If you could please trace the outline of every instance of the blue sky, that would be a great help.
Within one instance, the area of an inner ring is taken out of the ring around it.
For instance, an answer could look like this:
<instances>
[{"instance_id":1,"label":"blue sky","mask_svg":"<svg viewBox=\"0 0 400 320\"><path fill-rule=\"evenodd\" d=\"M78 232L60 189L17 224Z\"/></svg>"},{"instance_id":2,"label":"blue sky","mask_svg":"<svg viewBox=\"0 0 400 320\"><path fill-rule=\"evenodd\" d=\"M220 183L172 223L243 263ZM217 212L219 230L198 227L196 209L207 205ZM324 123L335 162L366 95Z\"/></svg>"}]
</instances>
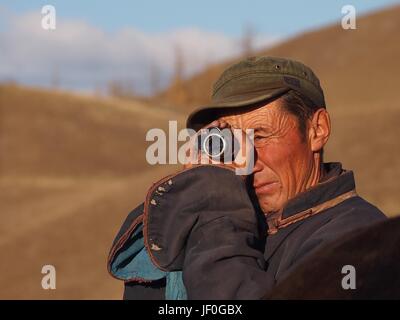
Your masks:
<instances>
[{"instance_id":1,"label":"blue sky","mask_svg":"<svg viewBox=\"0 0 400 320\"><path fill-rule=\"evenodd\" d=\"M0 0L0 81L14 81L28 85L50 87L56 85L67 90L90 91L107 88L110 81L118 81L127 84L140 94L149 94L152 90L152 74L158 74L158 89L166 88L173 73L178 50L183 58L184 75L189 76L204 69L207 65L238 56L242 49L240 43L245 26L249 24L255 33L253 49L265 48L296 34L334 23L340 23L342 16L341 7L350 4L355 7L357 16L389 6L400 2L390 0L326 1L306 0L302 1L220 0L185 1L181 0L155 1L148 0L142 1L64 0L42 1ZM57 29L49 32L41 28L41 7L49 3L56 8Z\"/></svg>"},{"instance_id":2,"label":"blue sky","mask_svg":"<svg viewBox=\"0 0 400 320\"><path fill-rule=\"evenodd\" d=\"M200 1L176 0L159 1L149 0L144 1L120 0L109 1L99 0L87 0L83 1L67 0L40 1L36 0L25 1L19 0L1 0L0 4L16 13L38 10L44 5L51 4L56 7L58 15L71 19L80 19L108 31L114 31L129 26L133 26L147 32L164 32L183 27L195 26L207 31L220 32L232 36L237 36L241 34L243 24L251 23L258 32L268 34L276 34L282 36L287 36L305 30L334 22L341 18L341 7L348 4L355 6L357 13L361 14L400 2L392 0L345 0L341 1L333 0L326 1L308 0L301 1L289 0L272 1L264 0L204 0Z\"/></svg>"}]
</instances>

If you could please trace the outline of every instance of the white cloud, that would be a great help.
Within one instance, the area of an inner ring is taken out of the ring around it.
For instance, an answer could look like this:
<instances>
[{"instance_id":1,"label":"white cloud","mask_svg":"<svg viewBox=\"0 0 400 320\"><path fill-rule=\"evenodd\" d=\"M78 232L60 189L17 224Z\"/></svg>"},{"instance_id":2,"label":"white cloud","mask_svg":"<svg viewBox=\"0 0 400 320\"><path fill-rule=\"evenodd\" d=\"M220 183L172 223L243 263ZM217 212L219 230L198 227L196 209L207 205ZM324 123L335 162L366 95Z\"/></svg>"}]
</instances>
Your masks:
<instances>
[{"instance_id":1,"label":"white cloud","mask_svg":"<svg viewBox=\"0 0 400 320\"><path fill-rule=\"evenodd\" d=\"M57 19L57 29L49 32L41 28L41 15L39 11L18 16L11 15L2 23L6 26L0 32L0 80L13 79L18 82L37 85L49 85L56 73L61 87L79 90L90 90L97 86L104 86L109 80L120 80L133 82L136 90L142 93L148 92L150 81L150 72L151 66L156 66L160 74L161 85L165 86L174 70L176 47L181 51L184 61L185 75L189 76L201 70L208 64L217 62L238 55L241 50L238 39L227 36L223 34L204 31L197 28L185 28L166 33L152 34L143 32L132 27L123 29L113 33L109 33L81 21ZM261 35L255 39L255 47L259 48L267 46L277 41L276 37Z\"/></svg>"}]
</instances>

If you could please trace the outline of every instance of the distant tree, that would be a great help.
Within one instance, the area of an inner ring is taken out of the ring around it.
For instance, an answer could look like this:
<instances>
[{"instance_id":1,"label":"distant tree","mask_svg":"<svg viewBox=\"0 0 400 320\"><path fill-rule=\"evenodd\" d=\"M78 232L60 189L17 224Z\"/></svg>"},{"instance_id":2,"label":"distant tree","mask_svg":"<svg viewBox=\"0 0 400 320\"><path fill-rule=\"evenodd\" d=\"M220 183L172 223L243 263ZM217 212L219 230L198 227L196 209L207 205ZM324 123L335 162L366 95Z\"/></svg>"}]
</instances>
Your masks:
<instances>
[{"instance_id":1,"label":"distant tree","mask_svg":"<svg viewBox=\"0 0 400 320\"><path fill-rule=\"evenodd\" d=\"M247 23L248 24L245 24L243 28L243 32L241 40L241 49L243 57L248 57L253 55L254 53L254 45L256 33L254 28L251 24Z\"/></svg>"},{"instance_id":2,"label":"distant tree","mask_svg":"<svg viewBox=\"0 0 400 320\"><path fill-rule=\"evenodd\" d=\"M127 79L125 80L112 80L108 82L107 89L108 94L111 96L122 98L133 98L137 96L137 95L134 88L134 81L131 79Z\"/></svg>"},{"instance_id":3,"label":"distant tree","mask_svg":"<svg viewBox=\"0 0 400 320\"><path fill-rule=\"evenodd\" d=\"M149 74L150 80L150 91L151 95L155 95L159 92L161 84L161 74L160 69L156 63L154 62L153 61L150 65L150 71L149 69L150 76Z\"/></svg>"},{"instance_id":4,"label":"distant tree","mask_svg":"<svg viewBox=\"0 0 400 320\"><path fill-rule=\"evenodd\" d=\"M174 56L175 60L173 80L174 83L181 83L183 78L184 72L184 58L183 53L181 48L177 43L174 48Z\"/></svg>"}]
</instances>

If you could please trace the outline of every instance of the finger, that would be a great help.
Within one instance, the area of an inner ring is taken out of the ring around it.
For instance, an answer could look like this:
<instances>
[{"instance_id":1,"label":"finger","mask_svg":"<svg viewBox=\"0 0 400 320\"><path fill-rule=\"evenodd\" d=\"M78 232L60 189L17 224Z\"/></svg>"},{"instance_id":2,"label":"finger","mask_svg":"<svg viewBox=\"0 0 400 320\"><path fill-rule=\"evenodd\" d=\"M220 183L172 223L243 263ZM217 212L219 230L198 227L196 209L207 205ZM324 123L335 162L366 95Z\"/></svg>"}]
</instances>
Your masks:
<instances>
[{"instance_id":1,"label":"finger","mask_svg":"<svg viewBox=\"0 0 400 320\"><path fill-rule=\"evenodd\" d=\"M219 127L220 123L218 119L216 120L215 120L203 127L202 129L207 129L213 127Z\"/></svg>"},{"instance_id":2,"label":"finger","mask_svg":"<svg viewBox=\"0 0 400 320\"><path fill-rule=\"evenodd\" d=\"M223 120L219 120L219 125L218 127L222 129L226 128L230 128L231 127L228 122L227 122Z\"/></svg>"}]
</instances>

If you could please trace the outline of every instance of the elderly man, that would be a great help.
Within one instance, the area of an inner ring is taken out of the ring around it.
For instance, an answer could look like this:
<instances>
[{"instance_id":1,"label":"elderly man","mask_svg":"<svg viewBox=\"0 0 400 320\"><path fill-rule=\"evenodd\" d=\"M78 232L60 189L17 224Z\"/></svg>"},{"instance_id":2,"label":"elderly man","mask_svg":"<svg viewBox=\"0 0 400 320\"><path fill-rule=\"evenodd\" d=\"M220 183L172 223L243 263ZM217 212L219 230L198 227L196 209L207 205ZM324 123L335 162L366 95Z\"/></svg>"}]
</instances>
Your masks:
<instances>
[{"instance_id":1,"label":"elderly man","mask_svg":"<svg viewBox=\"0 0 400 320\"><path fill-rule=\"evenodd\" d=\"M385 215L378 209L357 195L352 171L344 170L340 163L323 163L323 150L331 132L331 125L319 81L311 69L299 62L287 59L267 57L253 57L232 65L220 77L214 86L211 105L195 111L188 118L188 127L196 130L209 126L254 130L253 148L255 159L253 170L245 179L234 172L234 164L188 165L182 171L159 180L149 189L145 202L130 213L115 240L109 256L109 273L125 282L125 299L260 299L296 268L298 263L317 249L351 231L384 219Z\"/></svg>"}]
</instances>

